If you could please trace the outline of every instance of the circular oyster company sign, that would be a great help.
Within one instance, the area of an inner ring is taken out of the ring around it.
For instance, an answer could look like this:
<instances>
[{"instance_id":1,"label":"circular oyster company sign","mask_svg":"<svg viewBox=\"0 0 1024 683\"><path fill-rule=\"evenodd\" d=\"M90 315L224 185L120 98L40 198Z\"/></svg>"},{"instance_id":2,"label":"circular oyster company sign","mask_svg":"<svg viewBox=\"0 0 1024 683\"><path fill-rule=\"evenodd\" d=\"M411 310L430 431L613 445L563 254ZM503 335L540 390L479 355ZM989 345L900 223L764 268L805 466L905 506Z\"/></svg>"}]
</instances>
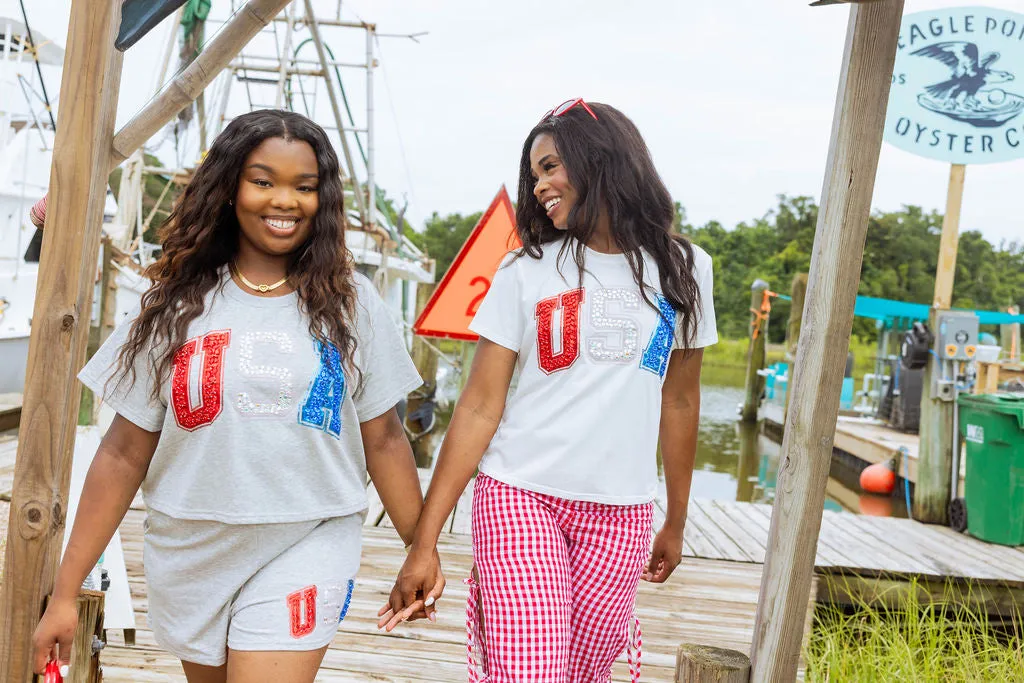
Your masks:
<instances>
[{"instance_id":1,"label":"circular oyster company sign","mask_svg":"<svg viewBox=\"0 0 1024 683\"><path fill-rule=\"evenodd\" d=\"M937 10L910 14L903 17L890 93L884 139L895 146L918 155L956 164L972 164L1002 162L1024 157L1024 15L999 9L971 7Z\"/></svg>"}]
</instances>

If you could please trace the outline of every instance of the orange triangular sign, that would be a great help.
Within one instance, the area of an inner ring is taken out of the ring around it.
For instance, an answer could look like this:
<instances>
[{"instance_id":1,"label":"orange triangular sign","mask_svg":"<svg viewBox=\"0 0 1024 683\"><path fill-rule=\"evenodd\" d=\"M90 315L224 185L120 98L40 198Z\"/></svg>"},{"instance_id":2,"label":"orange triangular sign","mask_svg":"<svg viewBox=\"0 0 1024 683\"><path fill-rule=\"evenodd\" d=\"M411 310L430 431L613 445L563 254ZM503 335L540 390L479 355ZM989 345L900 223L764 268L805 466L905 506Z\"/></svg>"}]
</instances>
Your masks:
<instances>
[{"instance_id":1,"label":"orange triangular sign","mask_svg":"<svg viewBox=\"0 0 1024 683\"><path fill-rule=\"evenodd\" d=\"M490 286L491 281L503 257L511 250L522 246L514 229L515 220L511 202L506 189L503 185L489 207L465 242L413 327L416 335L476 341L479 336L469 331L469 325Z\"/></svg>"}]
</instances>

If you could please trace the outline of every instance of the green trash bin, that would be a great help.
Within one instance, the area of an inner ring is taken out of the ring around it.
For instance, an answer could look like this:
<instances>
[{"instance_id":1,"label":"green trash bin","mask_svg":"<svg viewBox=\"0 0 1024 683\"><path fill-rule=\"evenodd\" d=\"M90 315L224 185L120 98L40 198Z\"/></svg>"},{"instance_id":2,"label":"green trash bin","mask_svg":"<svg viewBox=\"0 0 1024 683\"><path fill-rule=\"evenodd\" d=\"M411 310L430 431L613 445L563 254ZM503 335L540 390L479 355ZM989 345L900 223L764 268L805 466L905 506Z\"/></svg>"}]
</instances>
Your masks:
<instances>
[{"instance_id":1,"label":"green trash bin","mask_svg":"<svg viewBox=\"0 0 1024 683\"><path fill-rule=\"evenodd\" d=\"M1024 394L1003 394L959 395L959 434L966 446L965 496L967 529L971 535L985 541L1011 546L1024 545Z\"/></svg>"}]
</instances>

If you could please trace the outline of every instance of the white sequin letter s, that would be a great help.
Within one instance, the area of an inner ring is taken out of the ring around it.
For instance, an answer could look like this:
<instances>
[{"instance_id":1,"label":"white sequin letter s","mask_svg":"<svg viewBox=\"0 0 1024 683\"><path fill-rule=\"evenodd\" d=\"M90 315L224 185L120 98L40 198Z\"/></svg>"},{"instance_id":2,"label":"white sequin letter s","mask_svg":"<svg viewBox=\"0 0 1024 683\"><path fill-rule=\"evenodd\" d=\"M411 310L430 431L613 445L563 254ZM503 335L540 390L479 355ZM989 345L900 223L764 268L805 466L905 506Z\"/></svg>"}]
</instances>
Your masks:
<instances>
[{"instance_id":1,"label":"white sequin letter s","mask_svg":"<svg viewBox=\"0 0 1024 683\"><path fill-rule=\"evenodd\" d=\"M266 345L273 345L283 354L292 354L294 346L290 335L284 332L255 332L251 331L242 335L239 347L239 374L250 380L256 380L264 378L278 379L276 400L268 402L255 402L247 390L238 393L237 404L239 411L246 415L279 415L291 408L293 395L293 373L287 367L257 364L254 359L257 346Z\"/></svg>"},{"instance_id":2,"label":"white sequin letter s","mask_svg":"<svg viewBox=\"0 0 1024 683\"><path fill-rule=\"evenodd\" d=\"M590 304L590 325L592 329L587 345L588 354L596 362L633 362L638 357L640 326L635 314L641 307L641 299L638 293L632 290L619 288L607 288L594 291Z\"/></svg>"}]
</instances>

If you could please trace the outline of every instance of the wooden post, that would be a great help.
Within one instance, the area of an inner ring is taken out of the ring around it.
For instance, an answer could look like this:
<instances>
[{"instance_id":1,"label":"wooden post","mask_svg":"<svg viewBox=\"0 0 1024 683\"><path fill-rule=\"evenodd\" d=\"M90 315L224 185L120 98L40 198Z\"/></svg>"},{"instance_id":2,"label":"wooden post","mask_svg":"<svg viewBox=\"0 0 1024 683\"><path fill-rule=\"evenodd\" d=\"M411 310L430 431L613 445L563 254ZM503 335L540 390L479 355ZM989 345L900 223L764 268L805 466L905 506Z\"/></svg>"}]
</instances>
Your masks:
<instances>
[{"instance_id":1,"label":"wooden post","mask_svg":"<svg viewBox=\"0 0 1024 683\"><path fill-rule=\"evenodd\" d=\"M101 346L113 331L116 325L117 293L118 287L116 278L118 272L114 265L114 248L110 237L105 234L102 238L102 264L100 288L101 296L99 323L99 342Z\"/></svg>"},{"instance_id":2,"label":"wooden post","mask_svg":"<svg viewBox=\"0 0 1024 683\"><path fill-rule=\"evenodd\" d=\"M77 424L81 426L89 425L93 423L93 416L99 407L99 401L96 400L92 391L83 385L80 389L81 394L78 411L77 420ZM86 349L85 357L86 361L93 356L100 346L99 339L99 326L90 326Z\"/></svg>"},{"instance_id":3,"label":"wooden post","mask_svg":"<svg viewBox=\"0 0 1024 683\"><path fill-rule=\"evenodd\" d=\"M951 305L959 240L959 225L965 178L966 165L952 163L950 170L946 209L943 221L934 292L933 307L939 309L949 309Z\"/></svg>"},{"instance_id":4,"label":"wooden post","mask_svg":"<svg viewBox=\"0 0 1024 683\"><path fill-rule=\"evenodd\" d=\"M1000 364L996 363L990 363L976 362L977 375L972 393L975 395L997 393L998 389ZM952 486L952 479L949 484Z\"/></svg>"},{"instance_id":5,"label":"wooden post","mask_svg":"<svg viewBox=\"0 0 1024 683\"><path fill-rule=\"evenodd\" d=\"M791 305L790 314L787 326L786 342L787 356L789 367L787 378L787 388L784 405L783 422L785 424L785 417L788 413L792 392L789 391L795 368L795 360L802 323L808 277L807 273L800 273L795 276L791 285Z\"/></svg>"},{"instance_id":6,"label":"wooden post","mask_svg":"<svg viewBox=\"0 0 1024 683\"><path fill-rule=\"evenodd\" d=\"M113 329L116 307L116 289L115 270L112 264L112 244L109 236L104 233L101 237L100 259L101 268L99 294L100 298L100 313L96 325L91 327L87 344L86 361L93 356ZM78 424L83 425L95 424L99 409L99 404L92 391L83 385L81 389L82 395L79 409Z\"/></svg>"},{"instance_id":7,"label":"wooden post","mask_svg":"<svg viewBox=\"0 0 1024 683\"><path fill-rule=\"evenodd\" d=\"M421 433L430 426L418 420L409 420L409 416L424 403L425 397L430 395L436 388L436 381L438 365L438 356L420 337L414 337L411 354L415 365L424 383L422 387L408 397L406 414L407 428L415 435ZM418 438L410 436L412 448L418 467L430 467L432 455L431 445L433 440L428 433ZM416 317L420 316L434 290L436 285L432 283L418 283L416 289Z\"/></svg>"},{"instance_id":8,"label":"wooden post","mask_svg":"<svg viewBox=\"0 0 1024 683\"><path fill-rule=\"evenodd\" d=\"M0 681L23 682L31 680L31 636L53 583L62 544L80 393L76 376L83 363L89 329L89 317L98 252L123 54L113 49L121 14L121 0L72 0L60 96L60 123L55 138L47 211L26 373L25 393L11 504L0 617Z\"/></svg>"},{"instance_id":9,"label":"wooden post","mask_svg":"<svg viewBox=\"0 0 1024 683\"><path fill-rule=\"evenodd\" d=\"M745 398L741 416L742 422L753 423L757 421L759 404L765 387L765 378L757 372L764 369L766 357L766 341L768 325L767 313L762 311L764 293L768 290L769 284L759 279L752 283L750 339L747 355L747 366L745 386Z\"/></svg>"},{"instance_id":10,"label":"wooden post","mask_svg":"<svg viewBox=\"0 0 1024 683\"><path fill-rule=\"evenodd\" d=\"M105 645L103 641L104 595L101 591L83 590L77 600L79 619L72 647L72 656L69 665L69 674L64 683L101 683L101 673L99 651ZM94 644L101 648L96 649Z\"/></svg>"},{"instance_id":11,"label":"wooden post","mask_svg":"<svg viewBox=\"0 0 1024 683\"><path fill-rule=\"evenodd\" d=\"M749 683L751 664L749 657L741 652L702 645L683 644L678 648L675 683Z\"/></svg>"},{"instance_id":12,"label":"wooden post","mask_svg":"<svg viewBox=\"0 0 1024 683\"><path fill-rule=\"evenodd\" d=\"M1011 362L1015 363L1020 361L1021 357L1021 324L1019 323L1000 325L1000 344L1007 353ZM1013 315L1019 315L1020 311L1019 306L1014 305L1007 308L1007 312Z\"/></svg>"},{"instance_id":13,"label":"wooden post","mask_svg":"<svg viewBox=\"0 0 1024 683\"><path fill-rule=\"evenodd\" d=\"M791 309L787 325L786 338L787 352L791 357L795 357L801 329L808 279L808 273L798 273L793 279L791 286Z\"/></svg>"},{"instance_id":14,"label":"wooden post","mask_svg":"<svg viewBox=\"0 0 1024 683\"><path fill-rule=\"evenodd\" d=\"M102 265L100 283L100 307L98 325L96 329L97 337L97 349L104 343L113 331L116 325L117 293L118 288L116 277L118 272L114 265L114 248L111 238L107 235L102 235L101 250ZM93 403L90 424L96 424L98 420L100 403L94 399ZM93 338L90 334L90 343Z\"/></svg>"},{"instance_id":15,"label":"wooden post","mask_svg":"<svg viewBox=\"0 0 1024 683\"><path fill-rule=\"evenodd\" d=\"M933 355L924 370L920 412L918 472L913 501L913 518L920 522L944 525L948 522L948 506L951 496L951 479L953 463L954 402L931 397L931 388L935 374L941 372ZM953 163L950 170L946 209L943 222L932 309L929 315L929 327L933 332L937 329L936 311L949 309L951 305L958 247L959 223L966 166Z\"/></svg>"},{"instance_id":16,"label":"wooden post","mask_svg":"<svg viewBox=\"0 0 1024 683\"><path fill-rule=\"evenodd\" d=\"M851 5L824 185L811 261L803 325L790 389L793 393L781 451L777 486L754 630L751 680L759 682L789 682L796 679L835 431L848 346L892 74L903 7L903 0L885 0Z\"/></svg>"}]
</instances>

